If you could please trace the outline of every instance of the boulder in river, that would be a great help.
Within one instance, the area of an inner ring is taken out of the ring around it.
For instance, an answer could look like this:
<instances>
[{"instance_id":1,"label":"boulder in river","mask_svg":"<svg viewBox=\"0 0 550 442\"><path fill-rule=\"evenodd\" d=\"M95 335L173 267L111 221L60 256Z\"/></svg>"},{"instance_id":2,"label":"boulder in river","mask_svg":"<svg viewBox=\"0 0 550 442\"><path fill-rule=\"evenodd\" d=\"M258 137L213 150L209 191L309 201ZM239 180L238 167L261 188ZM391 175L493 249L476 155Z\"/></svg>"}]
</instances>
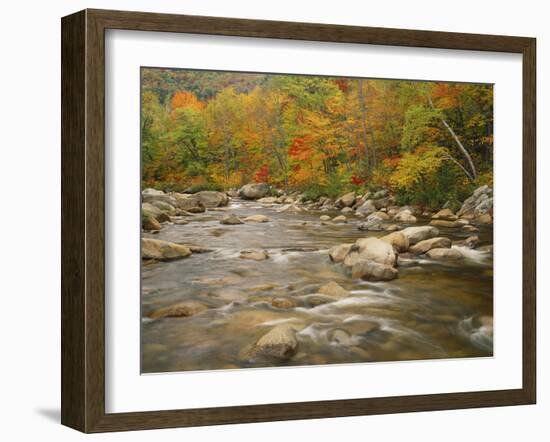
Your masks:
<instances>
[{"instance_id":1,"label":"boulder in river","mask_svg":"<svg viewBox=\"0 0 550 442\"><path fill-rule=\"evenodd\" d=\"M350 250L348 256L357 252L359 259L367 260L371 260L378 263L387 265L394 266L396 262L396 254L392 245L388 242L378 238L372 237L358 239Z\"/></svg>"},{"instance_id":2,"label":"boulder in river","mask_svg":"<svg viewBox=\"0 0 550 442\"><path fill-rule=\"evenodd\" d=\"M340 298L348 296L349 292L337 283L332 281L320 287L317 291L318 293L336 298Z\"/></svg>"},{"instance_id":3,"label":"boulder in river","mask_svg":"<svg viewBox=\"0 0 550 442\"><path fill-rule=\"evenodd\" d=\"M339 223L343 223L347 222L347 220L346 216L342 215L341 215L334 217L332 220L332 222Z\"/></svg>"},{"instance_id":4,"label":"boulder in river","mask_svg":"<svg viewBox=\"0 0 550 442\"><path fill-rule=\"evenodd\" d=\"M278 197L270 196L272 197L265 197L258 199L258 202L265 204L274 204L278 203Z\"/></svg>"},{"instance_id":5,"label":"boulder in river","mask_svg":"<svg viewBox=\"0 0 550 442\"><path fill-rule=\"evenodd\" d=\"M354 213L354 209L353 209L350 207L344 207L341 211L342 214L350 214Z\"/></svg>"},{"instance_id":6,"label":"boulder in river","mask_svg":"<svg viewBox=\"0 0 550 442\"><path fill-rule=\"evenodd\" d=\"M461 246L473 249L478 245L479 241L479 237L475 235L471 236L470 236L464 240L455 241L451 244L454 246Z\"/></svg>"},{"instance_id":7,"label":"boulder in river","mask_svg":"<svg viewBox=\"0 0 550 442\"><path fill-rule=\"evenodd\" d=\"M378 215L379 211L371 214L367 217L365 221L358 225L358 229L362 231L382 231L383 229L382 223L386 219Z\"/></svg>"},{"instance_id":8,"label":"boulder in river","mask_svg":"<svg viewBox=\"0 0 550 442\"><path fill-rule=\"evenodd\" d=\"M394 232L380 238L383 241L387 242L392 245L395 251L399 253L406 252L409 248L409 241L407 237L401 232Z\"/></svg>"},{"instance_id":9,"label":"boulder in river","mask_svg":"<svg viewBox=\"0 0 550 442\"><path fill-rule=\"evenodd\" d=\"M261 357L279 360L289 360L296 352L298 344L296 337L296 332L292 326L286 324L282 324L275 327L259 339L254 345L250 353L251 358Z\"/></svg>"},{"instance_id":10,"label":"boulder in river","mask_svg":"<svg viewBox=\"0 0 550 442\"><path fill-rule=\"evenodd\" d=\"M184 258L190 256L192 253L188 247L178 244L166 241L148 238L141 238L141 245L142 259L149 259L165 261L170 260Z\"/></svg>"},{"instance_id":11,"label":"boulder in river","mask_svg":"<svg viewBox=\"0 0 550 442\"><path fill-rule=\"evenodd\" d=\"M180 303L159 309L150 314L149 317L153 319L165 318L178 317L187 317L196 315L205 311L209 308L205 305L196 301L186 301Z\"/></svg>"},{"instance_id":12,"label":"boulder in river","mask_svg":"<svg viewBox=\"0 0 550 442\"><path fill-rule=\"evenodd\" d=\"M228 214L223 217L220 221L221 224L228 225L233 225L244 224L242 220L234 214Z\"/></svg>"},{"instance_id":13,"label":"boulder in river","mask_svg":"<svg viewBox=\"0 0 550 442\"><path fill-rule=\"evenodd\" d=\"M229 202L229 197L225 192L211 191L200 191L193 195L200 201L204 207L209 208L213 208L218 207L227 206Z\"/></svg>"},{"instance_id":14,"label":"boulder in river","mask_svg":"<svg viewBox=\"0 0 550 442\"><path fill-rule=\"evenodd\" d=\"M458 217L448 208L444 208L432 216L431 218L435 220L440 220L453 221L457 220Z\"/></svg>"},{"instance_id":15,"label":"boulder in river","mask_svg":"<svg viewBox=\"0 0 550 442\"><path fill-rule=\"evenodd\" d=\"M152 200L150 204L155 207L159 209L161 211L169 215L175 215L176 211L176 208L172 205L166 202L159 200Z\"/></svg>"},{"instance_id":16,"label":"boulder in river","mask_svg":"<svg viewBox=\"0 0 550 442\"><path fill-rule=\"evenodd\" d=\"M256 214L258 215L252 215L245 218L244 219L245 222L264 223L269 221L268 217L264 215L260 214Z\"/></svg>"},{"instance_id":17,"label":"boulder in river","mask_svg":"<svg viewBox=\"0 0 550 442\"><path fill-rule=\"evenodd\" d=\"M321 215L320 218L321 221L328 221L332 218L330 216L326 215Z\"/></svg>"},{"instance_id":18,"label":"boulder in river","mask_svg":"<svg viewBox=\"0 0 550 442\"><path fill-rule=\"evenodd\" d=\"M411 224L411 223L415 223L417 222L417 218L412 214L410 210L407 209L399 211L397 214L394 215L393 219L396 221Z\"/></svg>"},{"instance_id":19,"label":"boulder in river","mask_svg":"<svg viewBox=\"0 0 550 442\"><path fill-rule=\"evenodd\" d=\"M192 213L201 213L206 210L204 205L196 195L180 194L174 194L176 201L176 207L187 212Z\"/></svg>"},{"instance_id":20,"label":"boulder in river","mask_svg":"<svg viewBox=\"0 0 550 442\"><path fill-rule=\"evenodd\" d=\"M251 183L247 184L240 188L239 192L239 196L244 199L252 200L256 200L265 197L269 195L271 191L271 186L265 183Z\"/></svg>"},{"instance_id":21,"label":"boulder in river","mask_svg":"<svg viewBox=\"0 0 550 442\"><path fill-rule=\"evenodd\" d=\"M253 249L249 249L251 250L244 250L240 252L240 256L238 256L242 259L246 259L258 261L262 261L268 259L269 255L267 251L263 250Z\"/></svg>"},{"instance_id":22,"label":"boulder in river","mask_svg":"<svg viewBox=\"0 0 550 442\"><path fill-rule=\"evenodd\" d=\"M398 275L398 271L393 266L378 263L371 260L363 259L359 259L352 267L352 278L360 278L372 281L387 281L395 279Z\"/></svg>"},{"instance_id":23,"label":"boulder in river","mask_svg":"<svg viewBox=\"0 0 550 442\"><path fill-rule=\"evenodd\" d=\"M439 235L439 231L436 227L430 226L419 226L417 227L410 227L406 228L401 231L409 240L410 245L413 245L423 240L435 237Z\"/></svg>"},{"instance_id":24,"label":"boulder in river","mask_svg":"<svg viewBox=\"0 0 550 442\"><path fill-rule=\"evenodd\" d=\"M332 247L328 252L330 259L334 262L338 263L344 261L344 259L350 250L353 245L354 244L343 244Z\"/></svg>"},{"instance_id":25,"label":"boulder in river","mask_svg":"<svg viewBox=\"0 0 550 442\"><path fill-rule=\"evenodd\" d=\"M459 260L463 259L463 255L460 251L453 248L435 248L430 250L426 253L429 257L433 259L444 260Z\"/></svg>"},{"instance_id":26,"label":"boulder in river","mask_svg":"<svg viewBox=\"0 0 550 442\"><path fill-rule=\"evenodd\" d=\"M427 239L419 242L411 247L410 247L409 251L413 254L417 255L424 254L430 250L436 248L451 248L451 239L444 237L435 237L433 238Z\"/></svg>"}]
</instances>

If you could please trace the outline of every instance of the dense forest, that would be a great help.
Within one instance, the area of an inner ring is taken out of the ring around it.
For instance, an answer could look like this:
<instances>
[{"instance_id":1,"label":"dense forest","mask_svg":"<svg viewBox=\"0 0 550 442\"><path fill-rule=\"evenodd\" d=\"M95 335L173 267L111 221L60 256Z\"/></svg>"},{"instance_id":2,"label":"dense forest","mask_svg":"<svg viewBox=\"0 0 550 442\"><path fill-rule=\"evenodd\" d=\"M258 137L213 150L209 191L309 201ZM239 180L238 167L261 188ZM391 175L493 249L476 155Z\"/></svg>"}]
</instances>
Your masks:
<instances>
[{"instance_id":1,"label":"dense forest","mask_svg":"<svg viewBox=\"0 0 550 442\"><path fill-rule=\"evenodd\" d=\"M492 184L493 144L493 85L288 75L277 75L143 68L141 98L142 186L171 191L218 190L236 188L250 182L266 182L287 191L301 191L309 200L324 195L334 197L353 190L389 188L401 204L414 203L437 208L448 201L455 206L481 184Z\"/></svg>"}]
</instances>

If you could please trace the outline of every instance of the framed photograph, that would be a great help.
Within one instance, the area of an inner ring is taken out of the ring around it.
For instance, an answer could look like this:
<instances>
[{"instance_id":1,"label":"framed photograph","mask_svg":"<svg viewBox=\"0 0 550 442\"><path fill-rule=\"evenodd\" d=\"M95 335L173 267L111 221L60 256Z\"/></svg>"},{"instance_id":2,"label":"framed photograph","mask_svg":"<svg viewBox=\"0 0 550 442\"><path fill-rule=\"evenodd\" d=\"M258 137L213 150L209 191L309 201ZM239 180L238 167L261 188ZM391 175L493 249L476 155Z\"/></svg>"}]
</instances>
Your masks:
<instances>
[{"instance_id":1,"label":"framed photograph","mask_svg":"<svg viewBox=\"0 0 550 442\"><path fill-rule=\"evenodd\" d=\"M536 398L535 292L536 274L535 38L96 10L87 10L62 18L62 423L84 432L98 432L531 404Z\"/></svg>"}]
</instances>

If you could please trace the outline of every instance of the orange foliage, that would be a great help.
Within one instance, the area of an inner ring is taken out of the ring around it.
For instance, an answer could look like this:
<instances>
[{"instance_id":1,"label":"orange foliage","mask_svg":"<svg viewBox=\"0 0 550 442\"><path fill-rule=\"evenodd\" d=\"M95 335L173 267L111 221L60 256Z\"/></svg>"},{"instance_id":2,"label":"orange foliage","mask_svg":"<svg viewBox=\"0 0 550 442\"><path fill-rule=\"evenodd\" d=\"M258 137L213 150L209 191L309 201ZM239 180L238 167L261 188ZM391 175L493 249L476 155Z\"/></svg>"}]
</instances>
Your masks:
<instances>
[{"instance_id":1,"label":"orange foliage","mask_svg":"<svg viewBox=\"0 0 550 442\"><path fill-rule=\"evenodd\" d=\"M172 98L171 102L171 106L172 110L190 108L200 110L205 107L205 103L197 99L197 98L192 92L186 91L177 91Z\"/></svg>"}]
</instances>

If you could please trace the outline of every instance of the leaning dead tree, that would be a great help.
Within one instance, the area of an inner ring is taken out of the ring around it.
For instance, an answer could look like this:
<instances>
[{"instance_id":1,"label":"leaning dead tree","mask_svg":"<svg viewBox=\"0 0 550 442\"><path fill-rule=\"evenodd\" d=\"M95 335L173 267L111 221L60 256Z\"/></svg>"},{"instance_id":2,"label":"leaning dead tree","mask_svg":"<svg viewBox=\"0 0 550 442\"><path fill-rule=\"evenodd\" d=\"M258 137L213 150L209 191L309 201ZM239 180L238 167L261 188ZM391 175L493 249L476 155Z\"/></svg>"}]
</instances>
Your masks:
<instances>
[{"instance_id":1,"label":"leaning dead tree","mask_svg":"<svg viewBox=\"0 0 550 442\"><path fill-rule=\"evenodd\" d=\"M476 169L471 156L458 137L452 128L444 118L441 115L439 118L454 140L465 159L469 168L469 170L453 157L449 154L448 159L452 161L461 168L468 178L473 182L477 179L477 174ZM428 96L428 100L430 105L435 111L436 109L430 96Z\"/></svg>"}]
</instances>

